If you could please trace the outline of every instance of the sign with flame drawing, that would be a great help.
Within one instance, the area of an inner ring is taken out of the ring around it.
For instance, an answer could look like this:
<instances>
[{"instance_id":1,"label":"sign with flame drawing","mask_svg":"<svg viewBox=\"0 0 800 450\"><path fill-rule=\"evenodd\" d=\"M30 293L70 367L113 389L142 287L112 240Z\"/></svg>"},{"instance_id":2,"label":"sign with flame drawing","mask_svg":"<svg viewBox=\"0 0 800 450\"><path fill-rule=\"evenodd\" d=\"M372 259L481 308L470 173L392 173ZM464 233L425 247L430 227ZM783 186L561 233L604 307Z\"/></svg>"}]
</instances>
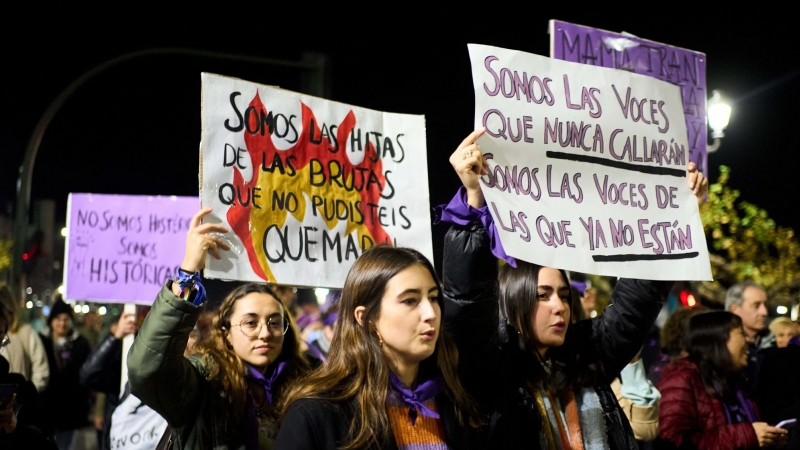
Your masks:
<instances>
[{"instance_id":1,"label":"sign with flame drawing","mask_svg":"<svg viewBox=\"0 0 800 450\"><path fill-rule=\"evenodd\" d=\"M221 223L231 231L223 237L232 247L219 261L209 257L204 276L212 278L255 281L302 286L342 287L348 270L363 251L377 244L412 247L432 259L431 221L427 179L427 165L424 116L385 113L343 104L228 77L204 73L202 79L201 203L214 209L204 222Z\"/></svg>"}]
</instances>

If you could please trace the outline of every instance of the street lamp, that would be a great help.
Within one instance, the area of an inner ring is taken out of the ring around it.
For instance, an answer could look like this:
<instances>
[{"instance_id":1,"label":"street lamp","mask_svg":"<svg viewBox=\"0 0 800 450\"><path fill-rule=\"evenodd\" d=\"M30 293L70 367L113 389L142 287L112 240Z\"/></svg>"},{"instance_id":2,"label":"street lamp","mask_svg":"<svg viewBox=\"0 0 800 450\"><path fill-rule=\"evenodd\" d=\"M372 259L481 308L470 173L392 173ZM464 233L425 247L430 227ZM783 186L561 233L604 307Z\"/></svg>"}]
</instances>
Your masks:
<instances>
[{"instance_id":1,"label":"street lamp","mask_svg":"<svg viewBox=\"0 0 800 450\"><path fill-rule=\"evenodd\" d=\"M327 61L324 55L306 52L299 61L283 60L181 48L156 48L131 52L101 63L85 73L71 83L53 100L40 118L28 142L22 163L19 170L16 188L16 196L14 222L14 235L12 261L12 283L19 283L22 271L23 249L28 229L32 174L39 147L46 129L59 109L75 91L93 77L109 68L125 62L143 57L175 55L261 64L299 69L304 93L325 98L328 90L326 77ZM62 229L62 236L66 236Z\"/></svg>"},{"instance_id":2,"label":"street lamp","mask_svg":"<svg viewBox=\"0 0 800 450\"><path fill-rule=\"evenodd\" d=\"M712 130L711 136L714 140L713 144L709 145L707 149L708 153L716 151L720 147L721 140L724 136L723 130L727 127L732 110L731 106L727 102L722 96L719 90L714 90L711 99L708 100L707 107L707 117L708 123Z\"/></svg>"}]
</instances>

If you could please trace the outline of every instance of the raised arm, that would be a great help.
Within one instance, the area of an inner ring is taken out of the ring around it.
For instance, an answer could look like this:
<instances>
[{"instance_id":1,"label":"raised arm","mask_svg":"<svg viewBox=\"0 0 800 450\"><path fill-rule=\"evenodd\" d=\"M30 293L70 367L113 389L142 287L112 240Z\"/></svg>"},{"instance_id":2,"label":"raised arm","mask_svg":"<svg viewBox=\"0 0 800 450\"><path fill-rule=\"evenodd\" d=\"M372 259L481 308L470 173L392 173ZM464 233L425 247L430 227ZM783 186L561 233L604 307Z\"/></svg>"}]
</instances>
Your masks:
<instances>
[{"instance_id":1,"label":"raised arm","mask_svg":"<svg viewBox=\"0 0 800 450\"><path fill-rule=\"evenodd\" d=\"M172 427L182 427L198 413L199 392L207 387L203 373L183 355L190 334L203 310L201 298L196 298L202 291L182 290L178 283L168 281L160 291L134 342L128 357L128 373L132 393L165 418ZM200 271L204 267L206 254L211 253L218 259L220 249L229 250L219 237L212 236L211 232L228 232L225 228L219 225L199 223L211 210L207 207L193 217L186 239L186 252L181 267L182 271L192 273Z\"/></svg>"},{"instance_id":2,"label":"raised arm","mask_svg":"<svg viewBox=\"0 0 800 450\"><path fill-rule=\"evenodd\" d=\"M171 280L162 289L147 316L131 348L128 358L128 375L132 393L167 420L172 427L180 427L188 423L198 412L199 390L207 388L202 374L183 355L190 334L203 308L177 297L171 290Z\"/></svg>"},{"instance_id":3,"label":"raised arm","mask_svg":"<svg viewBox=\"0 0 800 450\"><path fill-rule=\"evenodd\" d=\"M581 348L593 348L596 353L595 359L600 361L603 367L607 384L614 379L640 349L660 310L666 297L674 284L674 281L656 281L620 279L612 295L611 304L599 317L579 324L580 329L579 338L583 340ZM690 162L687 166L687 184L697 198L698 203L703 203L708 189L707 179L697 169L694 163Z\"/></svg>"},{"instance_id":4,"label":"raised arm","mask_svg":"<svg viewBox=\"0 0 800 450\"><path fill-rule=\"evenodd\" d=\"M445 237L443 261L443 288L445 329L455 341L459 351L459 371L463 382L474 397L477 393L475 387L486 383L485 371L492 370L491 353L497 349L498 312L496 299L497 259L491 252L490 236L485 224L490 217L481 192L478 175L486 173L485 162L475 141L484 131L476 130L463 141L450 158L450 162L464 185L448 205L438 208L439 220L453 224Z\"/></svg>"}]
</instances>

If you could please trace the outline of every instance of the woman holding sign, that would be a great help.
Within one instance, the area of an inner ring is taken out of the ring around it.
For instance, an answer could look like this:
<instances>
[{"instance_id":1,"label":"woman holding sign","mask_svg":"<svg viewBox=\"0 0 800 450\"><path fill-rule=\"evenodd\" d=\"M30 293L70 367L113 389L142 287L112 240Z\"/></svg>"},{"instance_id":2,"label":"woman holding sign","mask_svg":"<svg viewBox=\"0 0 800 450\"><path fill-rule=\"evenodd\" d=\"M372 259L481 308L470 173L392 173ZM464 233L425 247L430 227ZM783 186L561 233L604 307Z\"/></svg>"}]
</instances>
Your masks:
<instances>
[{"instance_id":1,"label":"woman holding sign","mask_svg":"<svg viewBox=\"0 0 800 450\"><path fill-rule=\"evenodd\" d=\"M534 448L538 442L541 448L587 449L591 448L638 449L632 430L610 387L612 381L640 349L673 283L669 282L619 279L612 296L612 305L596 318L571 324L570 313L572 300L569 280L564 270L514 260L506 256L498 240L490 240L497 234L486 206L478 176L487 173L487 165L475 141L485 130L476 130L462 142L449 160L464 185L454 199L438 211L441 220L453 223L446 236L443 261L445 324L455 339L459 350L461 379L489 419L486 429L491 449ZM690 162L688 181L698 199L703 199L708 183ZM499 271L494 253L509 262Z\"/></svg>"},{"instance_id":2,"label":"woman holding sign","mask_svg":"<svg viewBox=\"0 0 800 450\"><path fill-rule=\"evenodd\" d=\"M454 343L442 330L442 306L439 301L440 286L431 263L420 253L412 249L377 246L364 252L348 272L339 305L339 314L326 364L290 389L286 402L288 407L277 441L277 449L297 449L449 449L484 448L477 440L468 438L469 431L478 421L474 406L457 378L457 355Z\"/></svg>"},{"instance_id":3,"label":"woman holding sign","mask_svg":"<svg viewBox=\"0 0 800 450\"><path fill-rule=\"evenodd\" d=\"M223 301L212 322L210 336L198 345L197 354L187 358L183 356L189 336L203 309L205 291L199 280L199 271L203 269L207 251L219 258L219 250L229 250L223 241L210 232L225 233L226 229L220 225L199 223L212 210L206 207L194 216L187 235L185 256L179 273L163 287L142 326L129 354L128 370L132 393L167 420L175 448L273 449L279 426L275 406L282 397L285 385L309 370L309 364L300 350L298 334L285 307L266 284L246 283L233 290Z\"/></svg>"}]
</instances>

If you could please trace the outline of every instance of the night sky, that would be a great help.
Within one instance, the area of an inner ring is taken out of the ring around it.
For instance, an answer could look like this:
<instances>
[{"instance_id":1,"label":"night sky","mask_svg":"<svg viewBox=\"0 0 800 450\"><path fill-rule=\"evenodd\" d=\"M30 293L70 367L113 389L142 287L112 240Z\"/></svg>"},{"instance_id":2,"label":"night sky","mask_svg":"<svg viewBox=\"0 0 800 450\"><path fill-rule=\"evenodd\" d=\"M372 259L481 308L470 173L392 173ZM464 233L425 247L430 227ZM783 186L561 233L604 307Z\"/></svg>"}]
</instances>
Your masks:
<instances>
[{"instance_id":1,"label":"night sky","mask_svg":"<svg viewBox=\"0 0 800 450\"><path fill-rule=\"evenodd\" d=\"M731 186L741 190L743 198L767 209L778 224L800 230L800 220L790 196L797 174L800 150L791 136L797 127L797 107L800 103L800 70L790 14L758 8L718 15L702 11L660 11L652 17L616 5L609 9L568 7L552 11L534 4L489 3L484 6L510 8L502 11L463 8L449 13L414 11L386 13L392 6L343 11L303 4L301 12L272 12L265 3L248 3L241 13L210 11L189 15L139 7L135 10L44 10L42 5L0 18L3 54L0 98L0 212L10 215L15 196L16 175L28 138L48 104L70 83L95 66L122 55L143 49L172 47L297 61L305 51L324 53L330 61L328 83L330 99L372 109L426 115L431 206L446 202L459 184L446 159L472 127L474 104L467 43L478 43L549 55L548 19L558 19L614 31L626 31L640 37L707 53L709 91L718 88L734 100L732 117L720 150L709 157L711 181L716 180L719 164L732 167ZM32 199L55 199L59 221L64 222L68 192L196 196L200 132L200 72L210 72L298 91L302 87L296 70L195 56L148 56L121 63L92 78L69 98L45 132L33 174ZM434 252L439 266L444 226L434 226Z\"/></svg>"}]
</instances>

